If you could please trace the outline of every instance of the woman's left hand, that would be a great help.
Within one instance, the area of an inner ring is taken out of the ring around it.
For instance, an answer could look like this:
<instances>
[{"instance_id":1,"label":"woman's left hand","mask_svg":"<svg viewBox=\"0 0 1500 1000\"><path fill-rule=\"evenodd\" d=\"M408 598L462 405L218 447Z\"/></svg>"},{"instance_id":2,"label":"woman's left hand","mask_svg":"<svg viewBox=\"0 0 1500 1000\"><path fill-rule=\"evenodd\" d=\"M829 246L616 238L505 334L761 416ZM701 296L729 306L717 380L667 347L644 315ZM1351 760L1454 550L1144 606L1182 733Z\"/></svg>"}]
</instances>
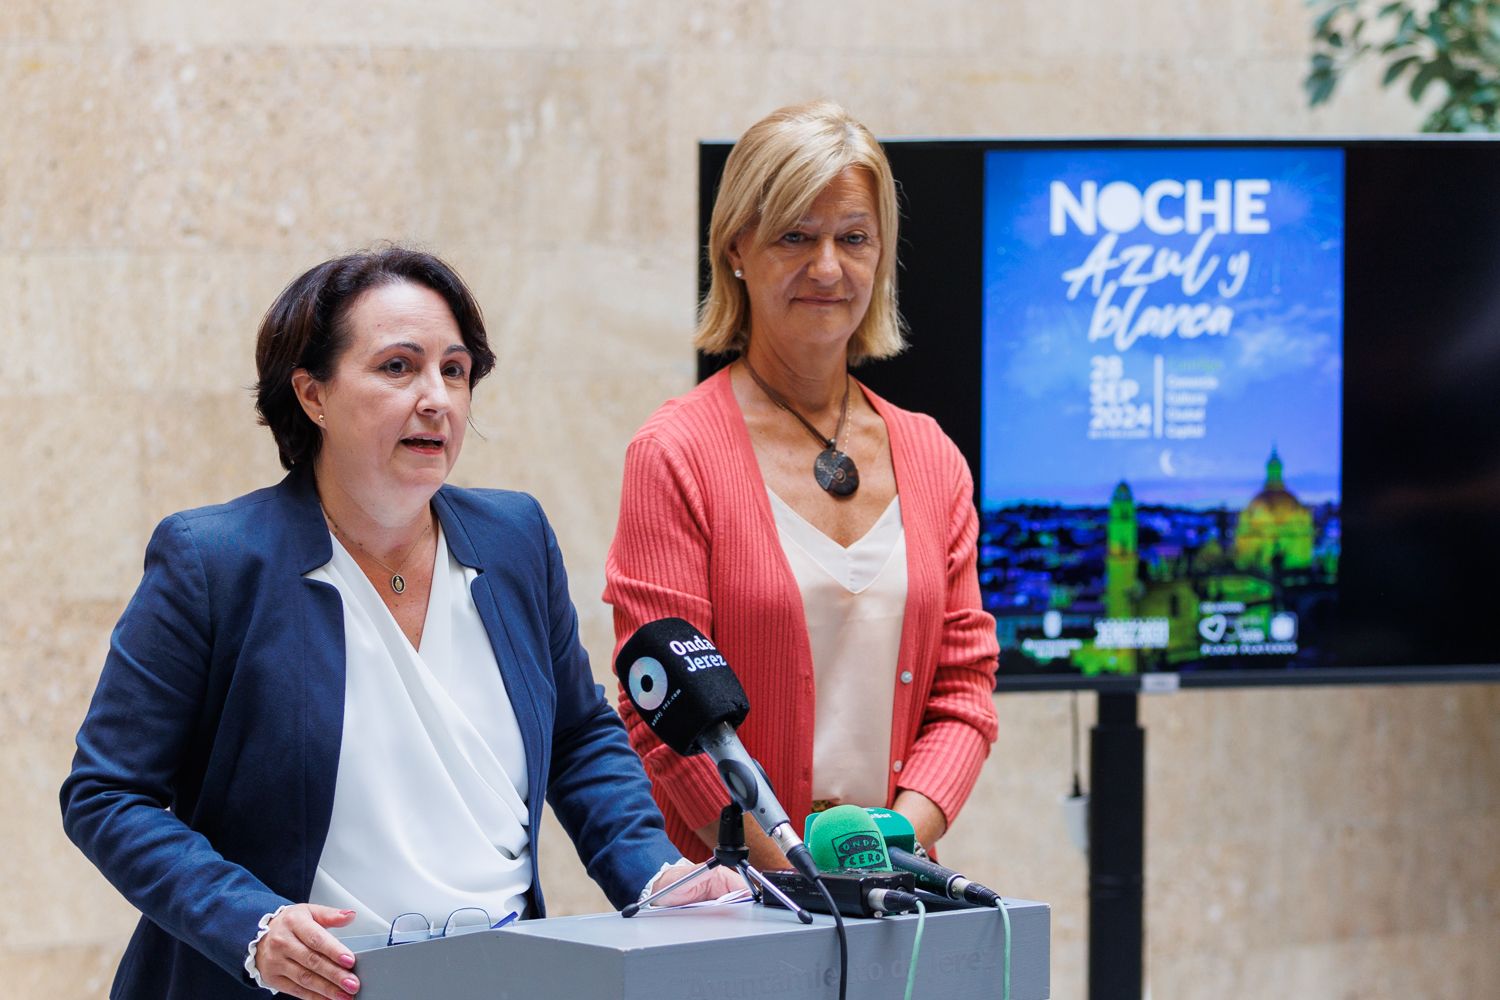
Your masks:
<instances>
[{"instance_id":1,"label":"woman's left hand","mask_svg":"<svg viewBox=\"0 0 1500 1000\"><path fill-rule=\"evenodd\" d=\"M907 789L903 789L898 792L891 809L900 814L910 821L914 829L917 841L930 850L946 832L947 822L941 810L929 799L920 793Z\"/></svg>"}]
</instances>

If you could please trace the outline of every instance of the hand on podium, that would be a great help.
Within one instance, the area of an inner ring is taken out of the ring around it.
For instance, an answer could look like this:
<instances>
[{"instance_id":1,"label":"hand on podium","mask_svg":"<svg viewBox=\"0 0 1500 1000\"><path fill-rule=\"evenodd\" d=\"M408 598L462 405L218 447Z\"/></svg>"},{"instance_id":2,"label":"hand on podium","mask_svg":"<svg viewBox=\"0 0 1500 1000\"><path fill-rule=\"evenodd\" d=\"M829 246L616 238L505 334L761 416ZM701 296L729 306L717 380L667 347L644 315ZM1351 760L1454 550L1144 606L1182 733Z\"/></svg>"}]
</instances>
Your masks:
<instances>
[{"instance_id":1,"label":"hand on podium","mask_svg":"<svg viewBox=\"0 0 1500 1000\"><path fill-rule=\"evenodd\" d=\"M709 870L685 885L667 894L652 905L668 906L715 900L725 895L746 890L745 881L736 870L720 866ZM692 862L682 861L664 870L653 883L655 887L664 887L687 875L697 867Z\"/></svg>"},{"instance_id":2,"label":"hand on podium","mask_svg":"<svg viewBox=\"0 0 1500 1000\"><path fill-rule=\"evenodd\" d=\"M325 928L346 926L354 917L354 912L315 904L298 904L283 908L267 925L267 932L255 945L255 966L264 985L300 1000L322 1000L326 998L348 998L358 991L359 983L351 971L356 961L350 950Z\"/></svg>"}]
</instances>

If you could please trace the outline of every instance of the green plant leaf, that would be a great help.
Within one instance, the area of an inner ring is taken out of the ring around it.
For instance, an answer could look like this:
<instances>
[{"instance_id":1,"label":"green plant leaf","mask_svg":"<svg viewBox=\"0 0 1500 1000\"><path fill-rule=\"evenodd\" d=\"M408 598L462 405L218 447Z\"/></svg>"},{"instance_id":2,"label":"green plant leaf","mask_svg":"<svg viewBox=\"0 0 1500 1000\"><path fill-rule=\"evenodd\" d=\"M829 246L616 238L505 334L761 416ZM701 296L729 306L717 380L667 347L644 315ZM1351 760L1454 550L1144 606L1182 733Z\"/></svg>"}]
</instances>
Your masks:
<instances>
[{"instance_id":1,"label":"green plant leaf","mask_svg":"<svg viewBox=\"0 0 1500 1000\"><path fill-rule=\"evenodd\" d=\"M1423 64L1412 80L1409 89L1409 95L1413 101L1420 101L1422 95L1428 86L1438 75L1438 63L1434 61Z\"/></svg>"},{"instance_id":2,"label":"green plant leaf","mask_svg":"<svg viewBox=\"0 0 1500 1000\"><path fill-rule=\"evenodd\" d=\"M1415 14L1409 9L1404 13L1392 42L1396 46L1409 45L1414 39L1417 32L1417 23Z\"/></svg>"},{"instance_id":3,"label":"green plant leaf","mask_svg":"<svg viewBox=\"0 0 1500 1000\"><path fill-rule=\"evenodd\" d=\"M1324 73L1313 71L1304 81L1304 87L1308 96L1309 106L1317 106L1325 102L1331 97L1337 81L1336 77L1332 72Z\"/></svg>"},{"instance_id":4,"label":"green plant leaf","mask_svg":"<svg viewBox=\"0 0 1500 1000\"><path fill-rule=\"evenodd\" d=\"M1389 87L1409 66L1418 61L1419 56L1411 55L1396 60L1389 64L1382 79L1382 87Z\"/></svg>"},{"instance_id":5,"label":"green plant leaf","mask_svg":"<svg viewBox=\"0 0 1500 1000\"><path fill-rule=\"evenodd\" d=\"M1423 26L1422 32L1432 43L1440 54L1448 51L1450 44L1449 38L1442 27L1434 16Z\"/></svg>"},{"instance_id":6,"label":"green plant leaf","mask_svg":"<svg viewBox=\"0 0 1500 1000\"><path fill-rule=\"evenodd\" d=\"M1315 18L1313 26L1313 33L1315 38L1323 38L1333 18L1341 12L1342 4L1336 4L1329 7Z\"/></svg>"}]
</instances>

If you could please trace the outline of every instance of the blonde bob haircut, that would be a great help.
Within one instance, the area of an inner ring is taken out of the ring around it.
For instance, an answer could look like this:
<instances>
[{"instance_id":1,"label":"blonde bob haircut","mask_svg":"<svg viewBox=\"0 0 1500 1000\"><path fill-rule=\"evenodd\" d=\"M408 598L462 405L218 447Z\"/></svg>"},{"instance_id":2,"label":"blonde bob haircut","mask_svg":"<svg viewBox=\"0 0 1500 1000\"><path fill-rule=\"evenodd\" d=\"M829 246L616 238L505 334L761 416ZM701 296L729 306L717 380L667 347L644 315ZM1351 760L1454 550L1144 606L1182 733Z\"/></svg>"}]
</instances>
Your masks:
<instances>
[{"instance_id":1,"label":"blonde bob haircut","mask_svg":"<svg viewBox=\"0 0 1500 1000\"><path fill-rule=\"evenodd\" d=\"M750 300L743 282L734 277L727 250L737 237L748 235L760 249L796 226L825 188L844 170L853 166L867 171L874 181L880 253L869 308L851 338L847 354L850 365L893 356L905 348L902 320L898 311L895 281L898 209L894 180L886 156L872 133L835 102L819 101L780 108L750 127L735 145L725 164L712 215L709 236L710 287L701 309L694 346L708 354L733 354L745 351L750 334Z\"/></svg>"}]
</instances>

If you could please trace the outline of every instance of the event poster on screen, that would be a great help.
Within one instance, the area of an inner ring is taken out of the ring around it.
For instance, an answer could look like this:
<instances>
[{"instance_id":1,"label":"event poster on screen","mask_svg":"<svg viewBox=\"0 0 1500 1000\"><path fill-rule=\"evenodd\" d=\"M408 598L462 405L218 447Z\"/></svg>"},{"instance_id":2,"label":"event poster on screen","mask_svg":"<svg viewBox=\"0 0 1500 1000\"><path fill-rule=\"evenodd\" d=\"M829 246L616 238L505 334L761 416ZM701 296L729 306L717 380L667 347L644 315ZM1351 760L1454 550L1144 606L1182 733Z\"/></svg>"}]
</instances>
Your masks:
<instances>
[{"instance_id":1,"label":"event poster on screen","mask_svg":"<svg viewBox=\"0 0 1500 1000\"><path fill-rule=\"evenodd\" d=\"M1328 653L1319 641L1335 611L1339 543L1344 154L1335 148L1101 148L992 150L986 157L980 570L986 605L997 617L1002 643L1001 672L1067 671L1090 675L1324 664Z\"/></svg>"}]
</instances>

